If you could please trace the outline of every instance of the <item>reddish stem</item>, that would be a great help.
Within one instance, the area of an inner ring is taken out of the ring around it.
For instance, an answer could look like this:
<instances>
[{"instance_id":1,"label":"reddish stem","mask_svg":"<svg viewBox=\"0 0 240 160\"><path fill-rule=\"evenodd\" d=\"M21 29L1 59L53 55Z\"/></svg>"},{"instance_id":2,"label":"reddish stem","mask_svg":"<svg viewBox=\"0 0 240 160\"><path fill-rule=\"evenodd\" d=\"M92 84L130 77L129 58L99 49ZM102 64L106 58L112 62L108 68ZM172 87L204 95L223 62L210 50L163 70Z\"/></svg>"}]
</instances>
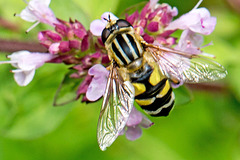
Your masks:
<instances>
[{"instance_id":1,"label":"reddish stem","mask_svg":"<svg viewBox=\"0 0 240 160\"><path fill-rule=\"evenodd\" d=\"M37 43L31 42L22 42L14 40L6 40L0 39L0 52L10 53L22 50L27 50L31 52L47 52L47 49L41 45Z\"/></svg>"}]
</instances>

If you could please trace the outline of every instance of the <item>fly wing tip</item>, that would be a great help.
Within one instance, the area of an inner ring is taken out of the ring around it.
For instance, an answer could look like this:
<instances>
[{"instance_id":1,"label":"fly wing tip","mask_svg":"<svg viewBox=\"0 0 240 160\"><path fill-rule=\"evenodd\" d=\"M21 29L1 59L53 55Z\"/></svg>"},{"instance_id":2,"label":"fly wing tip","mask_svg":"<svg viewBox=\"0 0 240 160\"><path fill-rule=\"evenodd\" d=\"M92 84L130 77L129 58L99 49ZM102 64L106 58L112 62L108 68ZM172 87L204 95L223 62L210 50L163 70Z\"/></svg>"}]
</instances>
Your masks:
<instances>
[{"instance_id":1,"label":"fly wing tip","mask_svg":"<svg viewBox=\"0 0 240 160\"><path fill-rule=\"evenodd\" d=\"M107 147L108 146L102 145L99 144L99 148L103 151L106 151Z\"/></svg>"},{"instance_id":2,"label":"fly wing tip","mask_svg":"<svg viewBox=\"0 0 240 160\"><path fill-rule=\"evenodd\" d=\"M102 151L106 151L107 147L110 147L114 141L115 141L118 136L114 135L116 136L110 135L105 135L104 137L100 138L98 134L97 140L98 138L98 143L99 147Z\"/></svg>"}]
</instances>

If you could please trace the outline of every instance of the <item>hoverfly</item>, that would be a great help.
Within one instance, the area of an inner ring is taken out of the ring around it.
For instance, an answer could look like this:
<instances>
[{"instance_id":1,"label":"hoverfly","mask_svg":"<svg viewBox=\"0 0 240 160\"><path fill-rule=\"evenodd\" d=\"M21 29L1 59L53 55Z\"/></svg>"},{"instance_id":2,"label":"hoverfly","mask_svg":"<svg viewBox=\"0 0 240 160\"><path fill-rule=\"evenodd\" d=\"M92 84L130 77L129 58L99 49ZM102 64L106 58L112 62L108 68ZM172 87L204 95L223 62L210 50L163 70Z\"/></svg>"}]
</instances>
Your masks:
<instances>
[{"instance_id":1,"label":"hoverfly","mask_svg":"<svg viewBox=\"0 0 240 160\"><path fill-rule=\"evenodd\" d=\"M113 20L109 18L108 23L102 33L101 37L109 56L111 63L108 68L110 71L104 96L98 124L97 136L100 149L104 150L112 144L118 136L120 132L124 129L135 100L146 113L152 116L167 116L173 107L174 103L174 94L172 90L171 83L177 84L181 82L194 83L218 80L224 78L227 73L223 66L222 66L216 62L206 58L168 48L158 46L145 42L141 36L136 33L130 23L123 19Z\"/></svg>"}]
</instances>

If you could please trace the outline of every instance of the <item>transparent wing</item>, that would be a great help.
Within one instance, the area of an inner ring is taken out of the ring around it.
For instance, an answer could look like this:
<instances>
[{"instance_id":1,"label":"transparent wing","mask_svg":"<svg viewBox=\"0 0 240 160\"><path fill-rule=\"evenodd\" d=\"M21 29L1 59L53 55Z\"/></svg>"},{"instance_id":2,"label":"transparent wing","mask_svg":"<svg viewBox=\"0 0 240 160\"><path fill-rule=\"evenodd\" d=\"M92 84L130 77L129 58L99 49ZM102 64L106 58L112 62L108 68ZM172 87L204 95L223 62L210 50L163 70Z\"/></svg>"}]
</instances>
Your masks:
<instances>
[{"instance_id":1,"label":"transparent wing","mask_svg":"<svg viewBox=\"0 0 240 160\"><path fill-rule=\"evenodd\" d=\"M147 43L146 51L151 53L151 54L160 67L161 70L164 75L171 79L176 80L183 83L185 82L190 83L195 83L211 81L222 79L226 77L227 73L226 69L221 65L218 63L210 59L196 55L193 55L179 51L174 50L167 48L164 47L162 48L158 46L154 46L150 44L149 43L149 47Z\"/></svg>"},{"instance_id":2,"label":"transparent wing","mask_svg":"<svg viewBox=\"0 0 240 160\"><path fill-rule=\"evenodd\" d=\"M105 151L107 146L108 148L115 140L118 136L119 134L125 126L133 106L134 100L134 88L130 82L128 81L123 82L121 78L117 73L117 69L113 66L110 72L105 93L103 98L103 102L102 106L98 123L97 136L98 141L100 149Z\"/></svg>"}]
</instances>

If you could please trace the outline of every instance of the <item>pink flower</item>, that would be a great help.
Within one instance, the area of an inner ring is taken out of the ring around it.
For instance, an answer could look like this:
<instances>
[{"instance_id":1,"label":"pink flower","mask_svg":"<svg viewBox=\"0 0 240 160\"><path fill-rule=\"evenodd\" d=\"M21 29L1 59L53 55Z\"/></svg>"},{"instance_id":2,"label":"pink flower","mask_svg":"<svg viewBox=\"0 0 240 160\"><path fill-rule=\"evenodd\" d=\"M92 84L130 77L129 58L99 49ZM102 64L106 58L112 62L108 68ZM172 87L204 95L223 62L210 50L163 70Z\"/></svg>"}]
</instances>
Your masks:
<instances>
[{"instance_id":1,"label":"pink flower","mask_svg":"<svg viewBox=\"0 0 240 160\"><path fill-rule=\"evenodd\" d=\"M14 78L17 83L21 86L25 86L29 84L32 80L34 76L35 72L36 69L40 67L46 62L54 58L54 56L50 54L46 53L31 53L28 51L17 51L19 52L15 52L7 57L10 58L10 61L1 61L0 64L6 64L6 63L10 64L15 67L16 67L16 69L11 71L14 73Z\"/></svg>"},{"instance_id":2,"label":"pink flower","mask_svg":"<svg viewBox=\"0 0 240 160\"><path fill-rule=\"evenodd\" d=\"M49 48L49 52L52 54L56 54L59 53L60 49L59 51L59 47L60 43L58 42L54 43L52 43Z\"/></svg>"},{"instance_id":3,"label":"pink flower","mask_svg":"<svg viewBox=\"0 0 240 160\"><path fill-rule=\"evenodd\" d=\"M93 76L93 78L87 90L86 95L87 99L91 101L95 101L102 97L105 91L105 90L107 83L107 82L109 71L104 67L100 64L97 64L95 65L89 69L88 74L92 76Z\"/></svg>"},{"instance_id":4,"label":"pink flower","mask_svg":"<svg viewBox=\"0 0 240 160\"><path fill-rule=\"evenodd\" d=\"M76 20L74 21L70 20L69 22L65 21L59 19L59 23L55 25L55 31L56 32L47 30L48 31L43 31L39 32L38 37L40 43L48 49L50 53L55 54L59 54L68 52L74 55L80 52L79 51L83 52L89 49L90 45L90 34L84 27L81 23Z\"/></svg>"},{"instance_id":5,"label":"pink flower","mask_svg":"<svg viewBox=\"0 0 240 160\"><path fill-rule=\"evenodd\" d=\"M48 24L52 26L53 26L58 23L59 23L51 9L50 10L49 5L51 1L52 0L30 0L30 2L25 2L29 5L17 16L19 16L24 20L31 22L36 22L33 26L28 29L27 32L29 31L36 26L36 25L40 23L40 22Z\"/></svg>"},{"instance_id":6,"label":"pink flower","mask_svg":"<svg viewBox=\"0 0 240 160\"><path fill-rule=\"evenodd\" d=\"M200 48L203 42L203 38L202 35L197 34L194 32L190 30L184 30L182 33L178 43L176 47L174 48L177 50L183 51L191 54L200 54L201 52Z\"/></svg>"},{"instance_id":7,"label":"pink flower","mask_svg":"<svg viewBox=\"0 0 240 160\"><path fill-rule=\"evenodd\" d=\"M98 19L91 22L90 27L90 31L91 31L93 35L97 36L101 36L102 32L105 27L107 23L107 19L108 21L110 17L111 20L115 20L119 19L112 13L110 12L106 12L102 14L101 19L101 20Z\"/></svg>"},{"instance_id":8,"label":"pink flower","mask_svg":"<svg viewBox=\"0 0 240 160\"><path fill-rule=\"evenodd\" d=\"M141 127L146 128L148 128L152 126L153 124L153 122L152 122L145 116L134 107L133 106L131 113L130 112L129 118L123 131L119 134L122 135L125 133L127 139L132 141L138 139L142 135L142 131Z\"/></svg>"},{"instance_id":9,"label":"pink flower","mask_svg":"<svg viewBox=\"0 0 240 160\"><path fill-rule=\"evenodd\" d=\"M174 44L175 41L171 41L174 39L170 38L169 40L169 35L174 32L172 31L165 31L164 28L172 21L173 17L177 15L178 11L176 7L172 7L167 4L163 3L164 4L157 4L158 0L150 0L145 6L140 13L137 11L130 15L126 14L126 20L130 23L131 23L137 33L141 35L145 41L149 43L153 43L156 39L161 44L170 47Z\"/></svg>"},{"instance_id":10,"label":"pink flower","mask_svg":"<svg viewBox=\"0 0 240 160\"><path fill-rule=\"evenodd\" d=\"M194 32L199 33L206 35L208 35L212 33L215 28L216 22L216 17L213 17L211 16L209 11L205 8L197 8L201 1L200 0L196 7L189 12L183 15L179 18L169 24L165 29L165 31L179 29L184 30L188 29Z\"/></svg>"}]
</instances>

